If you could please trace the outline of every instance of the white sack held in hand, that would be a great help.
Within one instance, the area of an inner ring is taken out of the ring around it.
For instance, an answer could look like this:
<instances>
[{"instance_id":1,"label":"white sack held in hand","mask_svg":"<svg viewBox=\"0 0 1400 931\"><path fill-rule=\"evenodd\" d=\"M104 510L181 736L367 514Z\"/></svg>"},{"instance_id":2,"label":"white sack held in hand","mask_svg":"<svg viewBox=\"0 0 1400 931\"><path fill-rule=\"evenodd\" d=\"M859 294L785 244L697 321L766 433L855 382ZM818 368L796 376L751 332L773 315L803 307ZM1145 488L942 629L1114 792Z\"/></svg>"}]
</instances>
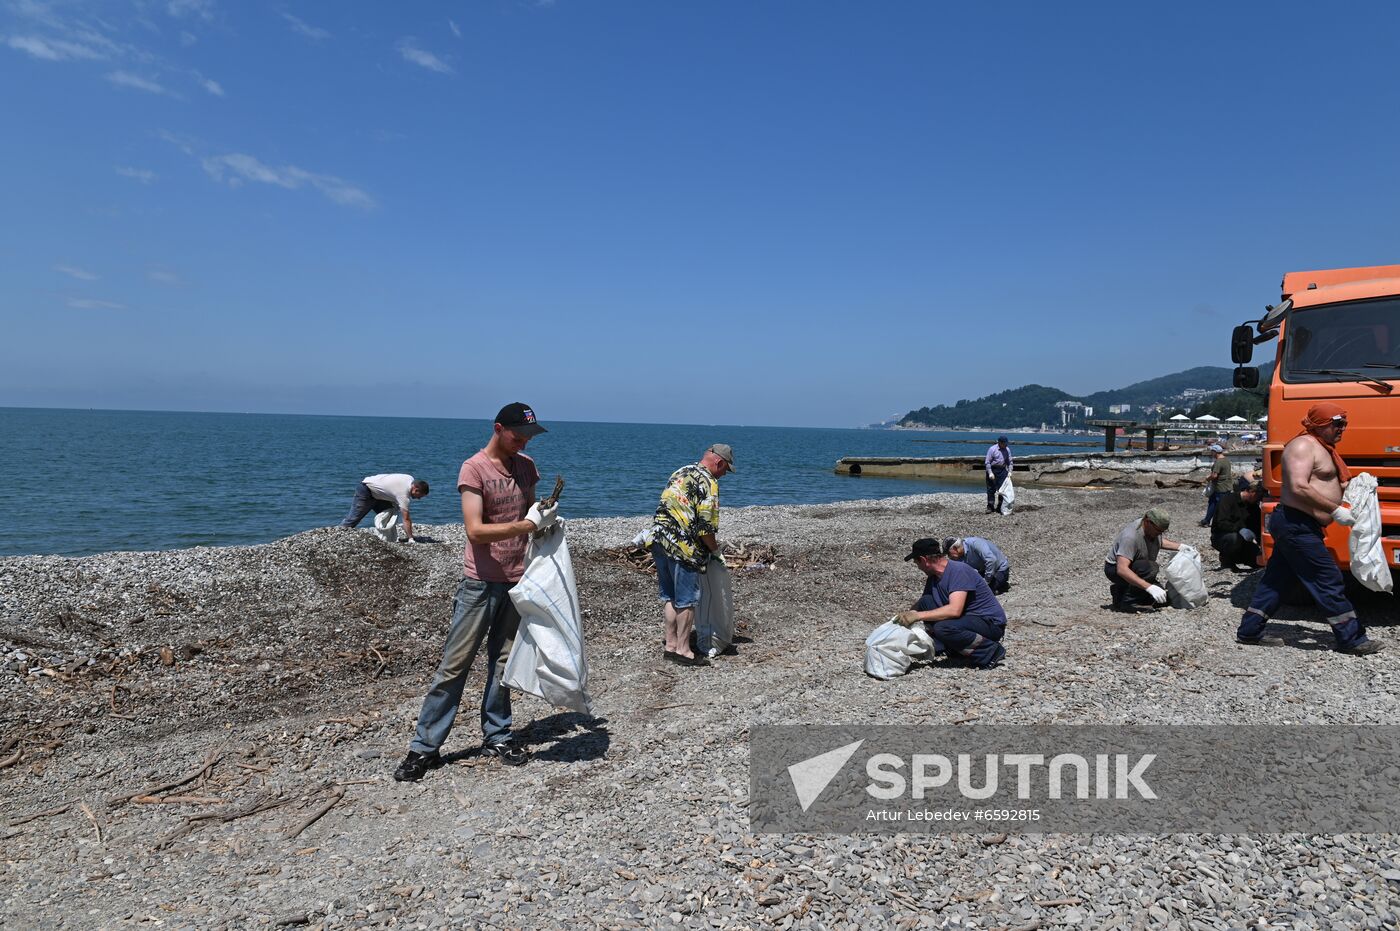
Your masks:
<instances>
[{"instance_id":1,"label":"white sack held in hand","mask_svg":"<svg viewBox=\"0 0 1400 931\"><path fill-rule=\"evenodd\" d=\"M1349 529L1350 573L1364 586L1373 591L1390 593L1393 589L1392 577L1380 539L1382 526L1378 502L1377 481L1370 473L1363 472L1351 478L1342 501L1349 506L1356 523Z\"/></svg>"},{"instance_id":2,"label":"white sack held in hand","mask_svg":"<svg viewBox=\"0 0 1400 931\"><path fill-rule=\"evenodd\" d=\"M1015 497L1014 487L1009 473L997 491L997 509L1000 514L1004 515L1012 513Z\"/></svg>"},{"instance_id":3,"label":"white sack held in hand","mask_svg":"<svg viewBox=\"0 0 1400 931\"><path fill-rule=\"evenodd\" d=\"M392 543L398 541L400 533L399 520L397 511L393 509L388 509L375 514L373 530L381 540Z\"/></svg>"},{"instance_id":4,"label":"white sack held in hand","mask_svg":"<svg viewBox=\"0 0 1400 931\"><path fill-rule=\"evenodd\" d=\"M539 697L556 707L592 715L591 701L587 693L587 668L575 578L561 518L539 537L531 539L523 578L510 590L510 596L521 617L520 624L503 678L507 687Z\"/></svg>"},{"instance_id":5,"label":"white sack held in hand","mask_svg":"<svg viewBox=\"0 0 1400 931\"><path fill-rule=\"evenodd\" d=\"M735 624L731 575L721 558L711 558L706 571L700 575L700 599L696 611L694 628L696 635L698 652L709 657L713 657L724 651L731 643L735 632Z\"/></svg>"},{"instance_id":6,"label":"white sack held in hand","mask_svg":"<svg viewBox=\"0 0 1400 931\"><path fill-rule=\"evenodd\" d=\"M866 639L865 671L873 677L886 680L905 674L916 658L932 658L935 649L933 639L921 622L907 628L891 620L876 628Z\"/></svg>"},{"instance_id":7,"label":"white sack held in hand","mask_svg":"<svg viewBox=\"0 0 1400 931\"><path fill-rule=\"evenodd\" d=\"M1201 556L1193 546L1183 544L1164 570L1165 585L1172 607L1189 609L1202 606L1208 601L1209 595L1202 572Z\"/></svg>"}]
</instances>

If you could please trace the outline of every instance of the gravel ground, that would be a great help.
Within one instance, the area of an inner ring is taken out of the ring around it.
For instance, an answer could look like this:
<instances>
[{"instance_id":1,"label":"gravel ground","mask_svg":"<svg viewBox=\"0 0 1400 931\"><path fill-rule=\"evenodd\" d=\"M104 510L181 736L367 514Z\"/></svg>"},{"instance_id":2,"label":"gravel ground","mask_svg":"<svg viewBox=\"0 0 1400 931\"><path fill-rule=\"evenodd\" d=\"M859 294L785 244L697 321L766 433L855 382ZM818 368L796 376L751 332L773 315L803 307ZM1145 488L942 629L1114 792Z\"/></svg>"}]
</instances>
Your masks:
<instances>
[{"instance_id":1,"label":"gravel ground","mask_svg":"<svg viewBox=\"0 0 1400 931\"><path fill-rule=\"evenodd\" d=\"M725 509L721 538L776 546L775 566L735 573L736 605L747 639L709 670L661 664L654 581L614 557L644 519L574 520L568 526L586 622L596 719L556 712L529 696L516 699L516 721L535 758L515 769L476 757L476 700L470 701L447 748L452 763L413 786L391 781L443 642L463 542L460 525L420 528L438 543L412 547L381 544L368 533L318 529L263 546L140 554L0 559L0 922L7 928L116 927L149 922L172 928L350 927L639 928L1396 928L1400 851L1393 835L1289 836L945 835L751 835L747 820L747 727L766 723L1400 723L1394 600L1375 596L1358 605L1387 651L1364 659L1330 653L1330 632L1312 607L1286 609L1278 626L1290 648L1252 651L1233 644L1233 630L1256 577L1209 570L1210 604L1196 612L1110 613L1100 563L1115 530L1156 502L1178 515L1174 536L1210 553L1198 494L1182 489L1024 490L1011 517L983 515L980 495L931 495L806 507ZM915 599L923 577L901 558L914 537L975 534L996 540L1013 561L1006 664L986 673L929 666L884 684L862 674L863 639L872 627Z\"/></svg>"}]
</instances>

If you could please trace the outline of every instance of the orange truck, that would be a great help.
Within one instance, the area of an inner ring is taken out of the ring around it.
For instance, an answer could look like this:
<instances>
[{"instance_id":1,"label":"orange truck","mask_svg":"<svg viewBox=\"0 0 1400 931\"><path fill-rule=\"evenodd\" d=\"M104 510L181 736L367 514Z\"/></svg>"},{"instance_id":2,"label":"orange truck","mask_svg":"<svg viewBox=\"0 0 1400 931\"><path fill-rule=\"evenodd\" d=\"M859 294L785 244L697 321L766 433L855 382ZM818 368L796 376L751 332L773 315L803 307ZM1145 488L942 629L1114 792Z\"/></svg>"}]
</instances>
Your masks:
<instances>
[{"instance_id":1,"label":"orange truck","mask_svg":"<svg viewBox=\"0 0 1400 931\"><path fill-rule=\"evenodd\" d=\"M1265 526L1280 493L1283 446L1301 431L1301 422L1311 404L1324 400L1340 404L1348 413L1348 426L1337 449L1354 474L1365 471L1376 477L1383 527L1383 548L1393 573L1400 564L1400 391L1400 280L1400 264L1289 273L1282 279L1280 304L1268 306L1262 319L1236 327L1232 334L1232 357L1237 366L1233 384L1247 390L1258 386L1260 370L1250 365L1254 345L1277 338L1277 349L1269 389L1268 427L1263 459L1264 479L1270 499L1263 504ZM1326 529L1326 544L1340 566L1349 569L1348 529L1334 524ZM1271 554L1272 539L1266 531L1263 536L1265 558Z\"/></svg>"}]
</instances>

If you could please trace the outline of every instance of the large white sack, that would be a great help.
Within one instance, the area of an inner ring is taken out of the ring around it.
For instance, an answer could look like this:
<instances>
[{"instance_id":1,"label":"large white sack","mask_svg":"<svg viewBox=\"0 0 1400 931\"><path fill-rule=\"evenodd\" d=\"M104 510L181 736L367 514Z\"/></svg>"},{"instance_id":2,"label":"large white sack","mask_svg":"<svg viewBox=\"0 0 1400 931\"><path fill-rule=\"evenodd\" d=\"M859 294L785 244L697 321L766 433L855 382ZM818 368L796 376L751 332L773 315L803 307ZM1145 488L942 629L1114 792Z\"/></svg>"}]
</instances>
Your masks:
<instances>
[{"instance_id":1,"label":"large white sack","mask_svg":"<svg viewBox=\"0 0 1400 931\"><path fill-rule=\"evenodd\" d=\"M1003 515L1012 513L1015 497L1015 492L1009 471L1007 476L1003 481L997 492L997 510Z\"/></svg>"},{"instance_id":2,"label":"large white sack","mask_svg":"<svg viewBox=\"0 0 1400 931\"><path fill-rule=\"evenodd\" d=\"M916 658L932 657L935 648L932 637L922 623L907 627L890 620L879 626L866 638L865 671L871 676L886 680L905 674Z\"/></svg>"},{"instance_id":3,"label":"large white sack","mask_svg":"<svg viewBox=\"0 0 1400 931\"><path fill-rule=\"evenodd\" d=\"M700 575L700 599L696 612L694 628L699 652L710 657L716 656L727 648L733 640L735 625L731 574L721 559L710 559L706 572Z\"/></svg>"},{"instance_id":4,"label":"large white sack","mask_svg":"<svg viewBox=\"0 0 1400 931\"><path fill-rule=\"evenodd\" d=\"M592 714L591 700L587 693L587 670L578 597L563 521L559 519L540 539L531 539L524 576L510 591L510 596L522 618L503 678L506 687L537 696L556 707Z\"/></svg>"},{"instance_id":5,"label":"large white sack","mask_svg":"<svg viewBox=\"0 0 1400 931\"><path fill-rule=\"evenodd\" d=\"M1164 571L1165 587L1172 607L1188 609L1202 606L1208 601L1209 595L1202 572L1202 562L1199 552L1192 546L1184 544L1169 562Z\"/></svg>"},{"instance_id":6,"label":"large white sack","mask_svg":"<svg viewBox=\"0 0 1400 931\"><path fill-rule=\"evenodd\" d=\"M386 542L397 542L400 536L399 517L397 510L391 508L377 513L374 519L374 531L379 538Z\"/></svg>"},{"instance_id":7,"label":"large white sack","mask_svg":"<svg viewBox=\"0 0 1400 931\"><path fill-rule=\"evenodd\" d=\"M1393 589L1392 577L1381 542L1382 525L1377 492L1377 481L1370 473L1362 472L1350 480L1343 499L1349 506L1356 521L1349 534L1350 572L1363 585L1373 591L1390 593Z\"/></svg>"}]
</instances>

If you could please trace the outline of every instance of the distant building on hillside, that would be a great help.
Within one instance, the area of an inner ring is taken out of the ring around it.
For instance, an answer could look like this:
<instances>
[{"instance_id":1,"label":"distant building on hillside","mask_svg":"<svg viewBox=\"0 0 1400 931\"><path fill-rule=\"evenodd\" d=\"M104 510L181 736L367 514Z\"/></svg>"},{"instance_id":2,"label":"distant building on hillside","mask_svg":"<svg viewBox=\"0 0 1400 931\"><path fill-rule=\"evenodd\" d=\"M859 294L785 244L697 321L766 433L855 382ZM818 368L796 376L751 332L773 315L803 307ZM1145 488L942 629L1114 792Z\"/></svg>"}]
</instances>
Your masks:
<instances>
[{"instance_id":1,"label":"distant building on hillside","mask_svg":"<svg viewBox=\"0 0 1400 931\"><path fill-rule=\"evenodd\" d=\"M1127 403L1117 404L1109 405L1108 410L1109 414L1123 414L1130 413L1132 409L1132 405Z\"/></svg>"}]
</instances>

